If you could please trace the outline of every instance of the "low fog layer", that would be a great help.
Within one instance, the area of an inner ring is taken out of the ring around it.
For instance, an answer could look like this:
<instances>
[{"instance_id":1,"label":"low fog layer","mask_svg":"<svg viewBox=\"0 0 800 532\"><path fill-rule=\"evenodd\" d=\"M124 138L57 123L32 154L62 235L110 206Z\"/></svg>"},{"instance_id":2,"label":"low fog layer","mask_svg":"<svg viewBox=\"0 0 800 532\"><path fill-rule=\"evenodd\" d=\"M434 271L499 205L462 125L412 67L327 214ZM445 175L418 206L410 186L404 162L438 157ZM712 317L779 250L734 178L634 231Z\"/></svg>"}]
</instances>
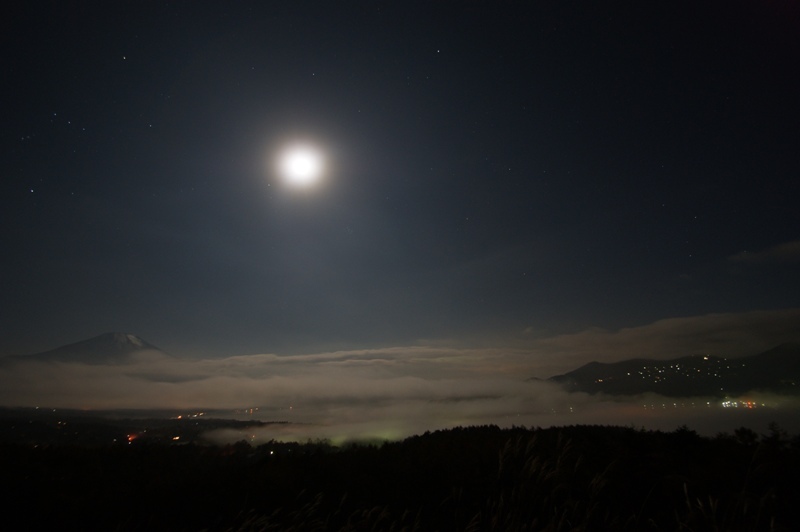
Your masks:
<instances>
[{"instance_id":1,"label":"low fog layer","mask_svg":"<svg viewBox=\"0 0 800 532\"><path fill-rule=\"evenodd\" d=\"M528 347L509 349L467 349L416 346L284 356L265 354L212 359L177 359L155 351L142 351L128 364L110 365L24 361L0 367L0 405L91 409L174 409L177 414L209 410L252 410L255 419L291 422L246 434L215 434L221 441L246 437L251 440L325 438L397 438L446 427L483 424L539 426L592 423L611 424L670 430L684 424L707 435L745 425L764 432L769 421L776 421L792 432L800 431L798 400L791 398L751 394L756 409L723 408L719 399L646 396L615 398L566 393L555 385L528 377L546 378L593 360L612 361L635 357L665 358L705 352L729 357L754 354L783 341L798 340L788 323L798 318L798 310L711 316L660 321L646 326L613 332L596 329L570 335L533 340Z\"/></svg>"}]
</instances>

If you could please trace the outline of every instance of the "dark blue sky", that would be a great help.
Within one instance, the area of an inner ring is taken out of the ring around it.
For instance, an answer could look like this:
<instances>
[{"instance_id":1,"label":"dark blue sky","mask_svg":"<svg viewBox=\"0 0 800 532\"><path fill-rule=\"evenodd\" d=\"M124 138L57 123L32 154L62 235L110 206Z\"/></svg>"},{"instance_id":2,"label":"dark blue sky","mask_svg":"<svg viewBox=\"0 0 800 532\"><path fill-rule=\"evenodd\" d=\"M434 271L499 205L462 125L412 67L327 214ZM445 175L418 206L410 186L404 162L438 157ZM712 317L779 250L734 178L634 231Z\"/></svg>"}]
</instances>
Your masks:
<instances>
[{"instance_id":1,"label":"dark blue sky","mask_svg":"<svg viewBox=\"0 0 800 532\"><path fill-rule=\"evenodd\" d=\"M473 2L84 2L21 2L4 16L0 209L0 353L35 352L112 330L130 331L176 354L290 353L414 344L519 346L534 338L598 327L613 329L644 325L661 319L798 307L800 250L800 15L778 2ZM271 170L270 156L284 143L297 137L311 139L326 152L330 166L323 187L291 192Z\"/></svg>"}]
</instances>

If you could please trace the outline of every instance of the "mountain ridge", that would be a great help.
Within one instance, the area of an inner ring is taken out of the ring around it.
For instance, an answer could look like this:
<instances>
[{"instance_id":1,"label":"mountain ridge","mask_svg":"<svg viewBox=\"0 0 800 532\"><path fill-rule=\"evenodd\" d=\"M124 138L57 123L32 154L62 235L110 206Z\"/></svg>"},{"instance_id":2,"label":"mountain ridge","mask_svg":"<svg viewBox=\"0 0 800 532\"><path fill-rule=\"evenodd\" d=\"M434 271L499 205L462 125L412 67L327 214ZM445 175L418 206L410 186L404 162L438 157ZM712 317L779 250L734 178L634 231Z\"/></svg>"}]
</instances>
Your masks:
<instances>
[{"instance_id":1,"label":"mountain ridge","mask_svg":"<svg viewBox=\"0 0 800 532\"><path fill-rule=\"evenodd\" d=\"M28 361L49 362L75 362L95 365L110 364L122 364L132 362L136 355L144 352L166 354L163 350L133 334L121 332L109 332L84 340L65 345L49 350L32 354L6 357L6 360L16 362Z\"/></svg>"},{"instance_id":2,"label":"mountain ridge","mask_svg":"<svg viewBox=\"0 0 800 532\"><path fill-rule=\"evenodd\" d=\"M710 355L692 355L666 360L658 360L639 358L607 363L593 361L565 374L553 376L546 380L559 384L570 392L601 393L612 395L634 395L651 392L667 396L691 396L696 395L727 396L756 390L796 394L800 393L800 343L785 343L763 352L742 358L732 359Z\"/></svg>"}]
</instances>

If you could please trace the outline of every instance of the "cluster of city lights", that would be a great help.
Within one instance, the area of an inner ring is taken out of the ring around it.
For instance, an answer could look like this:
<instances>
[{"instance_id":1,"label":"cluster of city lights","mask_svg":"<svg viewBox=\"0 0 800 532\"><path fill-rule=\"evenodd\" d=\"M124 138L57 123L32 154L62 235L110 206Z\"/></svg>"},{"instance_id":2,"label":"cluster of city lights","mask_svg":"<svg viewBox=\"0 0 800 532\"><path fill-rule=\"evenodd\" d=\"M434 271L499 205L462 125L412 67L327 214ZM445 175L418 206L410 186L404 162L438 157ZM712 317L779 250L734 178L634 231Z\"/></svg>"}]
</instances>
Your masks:
<instances>
[{"instance_id":1,"label":"cluster of city lights","mask_svg":"<svg viewBox=\"0 0 800 532\"><path fill-rule=\"evenodd\" d=\"M767 405L764 403L757 403L753 401L745 400L727 400L722 402L722 408L740 408L753 409L759 407L764 407Z\"/></svg>"}]
</instances>

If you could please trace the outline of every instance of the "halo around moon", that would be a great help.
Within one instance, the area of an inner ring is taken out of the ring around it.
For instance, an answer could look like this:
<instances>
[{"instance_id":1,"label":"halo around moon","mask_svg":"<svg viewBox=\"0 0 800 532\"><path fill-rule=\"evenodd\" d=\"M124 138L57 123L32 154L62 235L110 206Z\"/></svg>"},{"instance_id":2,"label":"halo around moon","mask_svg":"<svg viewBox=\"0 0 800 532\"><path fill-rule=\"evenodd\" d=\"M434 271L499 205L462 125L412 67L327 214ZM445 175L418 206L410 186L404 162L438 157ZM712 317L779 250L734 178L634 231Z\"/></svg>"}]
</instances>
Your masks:
<instances>
[{"instance_id":1,"label":"halo around moon","mask_svg":"<svg viewBox=\"0 0 800 532\"><path fill-rule=\"evenodd\" d=\"M308 144L293 144L284 148L278 156L278 169L281 179L289 186L300 188L306 188L315 185L321 178L324 172L325 161L323 153L317 148Z\"/></svg>"}]
</instances>

